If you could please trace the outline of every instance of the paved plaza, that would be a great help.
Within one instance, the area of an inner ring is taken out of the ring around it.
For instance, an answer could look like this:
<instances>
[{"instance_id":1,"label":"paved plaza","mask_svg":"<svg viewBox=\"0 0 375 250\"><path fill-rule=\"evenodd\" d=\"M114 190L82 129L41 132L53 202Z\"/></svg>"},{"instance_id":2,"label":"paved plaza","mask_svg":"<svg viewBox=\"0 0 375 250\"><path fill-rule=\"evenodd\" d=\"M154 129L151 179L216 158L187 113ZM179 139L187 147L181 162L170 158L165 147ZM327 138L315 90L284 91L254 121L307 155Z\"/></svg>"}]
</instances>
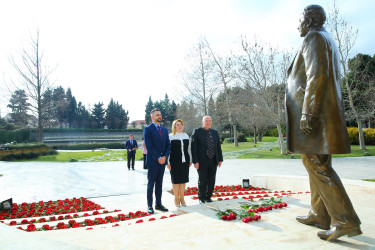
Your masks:
<instances>
[{"instance_id":1,"label":"paved plaza","mask_svg":"<svg viewBox=\"0 0 375 250\"><path fill-rule=\"evenodd\" d=\"M351 238L343 237L335 242L324 242L315 235L319 229L297 223L295 219L296 215L305 215L309 210L310 196L304 192L309 190L307 174L300 160L296 159L284 160L258 160L254 159L238 160L224 160L223 166L217 172L216 185L237 185L242 183L242 179L250 179L252 185L275 190L289 189L303 194L283 198L289 205L284 211L274 211L262 215L262 220L256 223L228 222L218 220L213 209L207 205L200 205L197 201L186 197L188 207L177 209L173 204L173 196L167 192L172 186L168 170L165 171L162 202L170 211L166 214L157 212L154 217L173 214L180 214L176 217L137 224L124 222L120 222L118 227L104 226L95 226L89 232L83 228L37 232L28 233L0 223L0 249L172 249L241 249L245 248L268 249L314 249L318 248L337 249L375 249L375 183L361 180L375 178L375 157L354 157L352 158L333 158L333 166L341 178L357 212L362 222L363 235ZM64 163L22 162L0 162L0 201L12 197L15 203L34 202L79 197L85 197L109 209L120 209L126 212L139 210L146 211L146 195L147 173L142 167L142 162L136 162L136 171L129 171L124 162ZM190 181L186 186L197 186L198 176L193 166L190 170ZM239 201L231 200L211 203L214 208L228 206Z\"/></svg>"}]
</instances>

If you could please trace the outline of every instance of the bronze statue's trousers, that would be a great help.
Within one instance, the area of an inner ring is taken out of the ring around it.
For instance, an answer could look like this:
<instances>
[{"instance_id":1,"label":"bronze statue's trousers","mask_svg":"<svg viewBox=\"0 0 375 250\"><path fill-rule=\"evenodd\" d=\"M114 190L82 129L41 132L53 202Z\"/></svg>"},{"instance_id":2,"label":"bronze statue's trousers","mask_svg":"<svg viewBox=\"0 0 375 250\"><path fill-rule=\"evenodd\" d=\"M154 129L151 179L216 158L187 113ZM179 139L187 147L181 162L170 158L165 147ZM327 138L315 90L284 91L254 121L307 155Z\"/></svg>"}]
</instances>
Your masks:
<instances>
[{"instance_id":1,"label":"bronze statue's trousers","mask_svg":"<svg viewBox=\"0 0 375 250\"><path fill-rule=\"evenodd\" d=\"M311 207L310 216L316 216L317 222L330 222L331 226L334 226L342 228L348 227L359 226L361 223L346 192L344 187L339 177L332 167L331 163L332 159L332 155L312 155L302 154L302 161L309 175L309 179L311 192Z\"/></svg>"}]
</instances>

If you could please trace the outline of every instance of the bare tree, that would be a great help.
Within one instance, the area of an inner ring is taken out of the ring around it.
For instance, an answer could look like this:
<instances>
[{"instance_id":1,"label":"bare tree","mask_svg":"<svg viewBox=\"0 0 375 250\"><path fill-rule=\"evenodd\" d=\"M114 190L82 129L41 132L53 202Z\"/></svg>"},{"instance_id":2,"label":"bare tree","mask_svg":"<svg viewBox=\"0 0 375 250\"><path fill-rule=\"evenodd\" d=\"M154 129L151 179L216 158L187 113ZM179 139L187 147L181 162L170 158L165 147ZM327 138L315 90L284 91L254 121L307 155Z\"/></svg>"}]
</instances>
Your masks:
<instances>
[{"instance_id":1,"label":"bare tree","mask_svg":"<svg viewBox=\"0 0 375 250\"><path fill-rule=\"evenodd\" d=\"M20 78L19 84L15 85L21 85L23 89L27 89L27 93L31 101L30 105L32 111L38 120L38 142L41 143L42 142L43 120L43 114L42 99L44 92L48 90L50 87L49 77L52 71L48 70L45 66L42 53L40 48L39 33L37 29L35 37L31 36L28 47L21 49L20 60L15 60L13 56L11 57L10 62L17 72Z\"/></svg>"},{"instance_id":2,"label":"bare tree","mask_svg":"<svg viewBox=\"0 0 375 250\"><path fill-rule=\"evenodd\" d=\"M345 77L349 83L353 100L353 104L357 111L361 121L369 121L369 125L371 128L371 120L374 115L375 109L374 105L375 71L375 58L365 54L358 54L354 57L348 60L348 68L349 72ZM356 117L352 109L349 107L346 111L346 119L352 121L356 121ZM344 94L344 99L348 100L348 93L347 90ZM345 85L343 89L346 89Z\"/></svg>"},{"instance_id":3,"label":"bare tree","mask_svg":"<svg viewBox=\"0 0 375 250\"><path fill-rule=\"evenodd\" d=\"M261 102L260 107L264 108L263 112L267 112L270 118L269 123L277 127L279 146L282 155L286 155L286 150L282 134L281 126L285 118L284 113L284 107L283 103L284 99L284 92L286 81L286 70L291 60L291 53L287 52L281 53L270 45L265 43L259 43L255 37L252 43L247 42L243 36L241 42L241 47L244 54L238 56L237 61L239 65L237 73L238 79L245 85L254 88Z\"/></svg>"},{"instance_id":4,"label":"bare tree","mask_svg":"<svg viewBox=\"0 0 375 250\"><path fill-rule=\"evenodd\" d=\"M186 59L188 63L189 68L181 72L182 83L184 88L189 94L189 96L186 95L186 92L181 94L185 99L185 100L189 100L189 97L200 108L199 112L203 115L208 114L208 104L210 99L214 94L217 90L212 78L212 73L213 67L212 60L205 41L202 37L193 48L189 54Z\"/></svg>"},{"instance_id":5,"label":"bare tree","mask_svg":"<svg viewBox=\"0 0 375 250\"><path fill-rule=\"evenodd\" d=\"M184 121L184 131L189 134L191 134L193 130L201 125L202 116L198 115L197 109L192 101L188 102L184 101L182 101L182 103L177 105L176 116L176 118L181 119Z\"/></svg>"},{"instance_id":6,"label":"bare tree","mask_svg":"<svg viewBox=\"0 0 375 250\"><path fill-rule=\"evenodd\" d=\"M342 71L341 69L342 78L344 82L346 88L349 105L352 111L358 126L359 134L359 143L362 150L366 149L365 145L364 136L362 128L362 121L359 112L356 107L354 103L353 90L349 83L349 79L346 77L349 72L348 67L348 61L351 55L351 52L356 42L358 35L358 28L354 28L340 13L340 11L335 1L333 1L333 9L329 10L327 21L327 26L331 33L337 44L338 48L341 58L341 63Z\"/></svg>"},{"instance_id":7,"label":"bare tree","mask_svg":"<svg viewBox=\"0 0 375 250\"><path fill-rule=\"evenodd\" d=\"M214 80L219 89L223 89L223 93L224 101L221 105L221 110L226 113L225 117L227 118L229 123L233 130L234 144L236 146L238 146L237 123L234 113L238 110L234 108L233 101L236 101L236 97L229 98L229 89L231 85L234 81L233 67L234 67L232 58L230 56L224 57L217 55L210 46L207 40L203 39L207 48L210 53L212 60L214 64L213 66ZM232 91L232 96L234 93Z\"/></svg>"}]
</instances>

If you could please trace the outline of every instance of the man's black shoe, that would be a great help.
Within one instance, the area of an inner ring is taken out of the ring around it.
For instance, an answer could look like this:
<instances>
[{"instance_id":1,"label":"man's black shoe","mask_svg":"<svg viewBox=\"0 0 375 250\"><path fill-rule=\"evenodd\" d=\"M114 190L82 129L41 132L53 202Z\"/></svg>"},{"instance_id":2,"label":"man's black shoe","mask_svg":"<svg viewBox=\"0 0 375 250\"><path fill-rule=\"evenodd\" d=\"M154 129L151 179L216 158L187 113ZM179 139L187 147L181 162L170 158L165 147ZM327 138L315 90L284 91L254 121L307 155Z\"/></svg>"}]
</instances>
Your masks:
<instances>
[{"instance_id":1,"label":"man's black shoe","mask_svg":"<svg viewBox=\"0 0 375 250\"><path fill-rule=\"evenodd\" d=\"M201 204L206 203L205 200L199 199L199 203Z\"/></svg>"},{"instance_id":2,"label":"man's black shoe","mask_svg":"<svg viewBox=\"0 0 375 250\"><path fill-rule=\"evenodd\" d=\"M154 214L154 209L152 207L148 207L147 212L150 214Z\"/></svg>"},{"instance_id":3,"label":"man's black shoe","mask_svg":"<svg viewBox=\"0 0 375 250\"><path fill-rule=\"evenodd\" d=\"M130 168L127 169L130 170Z\"/></svg>"},{"instance_id":4,"label":"man's black shoe","mask_svg":"<svg viewBox=\"0 0 375 250\"><path fill-rule=\"evenodd\" d=\"M135 170L133 167L132 170Z\"/></svg>"},{"instance_id":5,"label":"man's black shoe","mask_svg":"<svg viewBox=\"0 0 375 250\"><path fill-rule=\"evenodd\" d=\"M210 198L209 198L205 200L206 203L210 203L214 201Z\"/></svg>"},{"instance_id":6,"label":"man's black shoe","mask_svg":"<svg viewBox=\"0 0 375 250\"><path fill-rule=\"evenodd\" d=\"M168 209L162 205L159 205L155 206L155 209L158 210L165 212L168 212Z\"/></svg>"}]
</instances>

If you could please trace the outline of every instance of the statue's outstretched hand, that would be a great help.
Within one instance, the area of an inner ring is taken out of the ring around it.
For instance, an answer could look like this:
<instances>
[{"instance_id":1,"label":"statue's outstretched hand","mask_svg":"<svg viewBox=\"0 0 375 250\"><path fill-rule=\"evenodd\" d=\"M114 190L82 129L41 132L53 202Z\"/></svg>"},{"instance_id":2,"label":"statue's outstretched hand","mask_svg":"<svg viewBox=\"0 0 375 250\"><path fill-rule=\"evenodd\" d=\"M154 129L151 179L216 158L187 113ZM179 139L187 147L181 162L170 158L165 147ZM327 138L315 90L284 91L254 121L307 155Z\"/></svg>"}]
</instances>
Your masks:
<instances>
[{"instance_id":1,"label":"statue's outstretched hand","mask_svg":"<svg viewBox=\"0 0 375 250\"><path fill-rule=\"evenodd\" d=\"M312 129L309 125L309 124L311 121L311 116L307 115L302 115L300 122L300 129L303 135L309 135Z\"/></svg>"}]
</instances>

